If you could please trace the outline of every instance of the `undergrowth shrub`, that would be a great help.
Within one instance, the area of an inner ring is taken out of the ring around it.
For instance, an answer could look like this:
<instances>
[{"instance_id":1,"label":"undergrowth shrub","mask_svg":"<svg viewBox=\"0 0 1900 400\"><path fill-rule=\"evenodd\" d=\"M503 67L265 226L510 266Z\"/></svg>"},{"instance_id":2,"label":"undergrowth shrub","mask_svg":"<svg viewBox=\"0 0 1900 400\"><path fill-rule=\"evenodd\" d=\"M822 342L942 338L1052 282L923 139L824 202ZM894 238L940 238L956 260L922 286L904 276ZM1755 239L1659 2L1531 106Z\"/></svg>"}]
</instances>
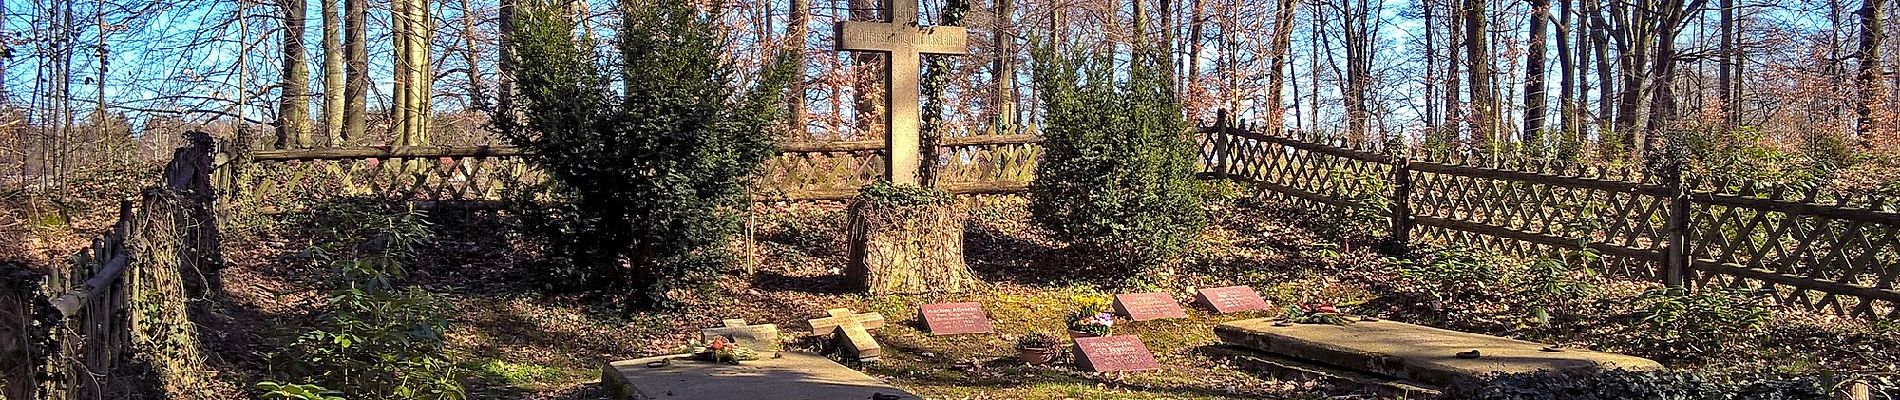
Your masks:
<instances>
[{"instance_id":1,"label":"undergrowth shrub","mask_svg":"<svg viewBox=\"0 0 1900 400\"><path fill-rule=\"evenodd\" d=\"M1171 91L1164 57L1151 49L1138 50L1126 70L1118 71L1110 54L1075 52L1062 53L1047 43L1037 45L1034 54L1034 81L1046 113L1044 154L1030 188L1032 220L1082 253L1125 268L1131 279L1166 279L1149 273L1164 266L1185 249L1206 223L1196 180L1196 150L1189 137L1179 102Z\"/></svg>"},{"instance_id":2,"label":"undergrowth shrub","mask_svg":"<svg viewBox=\"0 0 1900 400\"><path fill-rule=\"evenodd\" d=\"M1458 303L1463 303L1494 296L1493 288L1501 283L1502 273L1498 267L1496 261L1468 249L1453 247L1436 249L1410 258L1401 258L1393 260L1393 268L1404 285L1400 290L1427 299L1431 308L1441 310Z\"/></svg>"},{"instance_id":3,"label":"undergrowth shrub","mask_svg":"<svg viewBox=\"0 0 1900 400\"><path fill-rule=\"evenodd\" d=\"M504 134L514 144L533 151L532 161L552 176L551 192L520 208L525 232L542 244L550 263L542 274L554 288L623 296L627 307L670 305L667 292L718 276L730 266L729 238L739 230L734 210L747 206L743 188L765 159L777 153L771 134L781 114L781 95L790 79L795 52L749 76L724 59L729 39L718 26L723 15L686 0L633 0L623 2L614 55L602 58L588 35L577 35L564 0L525 1L516 15L520 89L524 98L526 122L518 126L503 117Z\"/></svg>"},{"instance_id":4,"label":"undergrowth shrub","mask_svg":"<svg viewBox=\"0 0 1900 400\"><path fill-rule=\"evenodd\" d=\"M1467 379L1456 382L1446 389L1446 398L1473 400L1590 400L1602 399L1699 400L1829 400L1828 392L1835 382L1829 377L1780 376L1756 374L1730 376L1712 376L1688 372L1633 372L1620 370L1601 373L1582 373L1542 372L1498 375L1482 379Z\"/></svg>"},{"instance_id":5,"label":"undergrowth shrub","mask_svg":"<svg viewBox=\"0 0 1900 400\"><path fill-rule=\"evenodd\" d=\"M1734 289L1707 289L1690 292L1679 288L1657 288L1645 292L1635 299L1638 305L1636 322L1629 335L1630 346L1650 353L1693 358L1721 352L1736 347L1737 343L1763 331L1770 321L1771 312L1766 306L1766 294L1758 291Z\"/></svg>"},{"instance_id":6,"label":"undergrowth shrub","mask_svg":"<svg viewBox=\"0 0 1900 400\"><path fill-rule=\"evenodd\" d=\"M284 374L313 381L359 398L403 399L460 399L466 396L460 380L463 372L443 354L444 334L449 328L446 303L437 295L413 286L405 286L401 260L431 236L424 214L411 208L378 203L344 202L313 210L305 224L312 231L309 252L313 260L328 268L335 288L326 298L319 327L298 337L289 347L271 356Z\"/></svg>"}]
</instances>

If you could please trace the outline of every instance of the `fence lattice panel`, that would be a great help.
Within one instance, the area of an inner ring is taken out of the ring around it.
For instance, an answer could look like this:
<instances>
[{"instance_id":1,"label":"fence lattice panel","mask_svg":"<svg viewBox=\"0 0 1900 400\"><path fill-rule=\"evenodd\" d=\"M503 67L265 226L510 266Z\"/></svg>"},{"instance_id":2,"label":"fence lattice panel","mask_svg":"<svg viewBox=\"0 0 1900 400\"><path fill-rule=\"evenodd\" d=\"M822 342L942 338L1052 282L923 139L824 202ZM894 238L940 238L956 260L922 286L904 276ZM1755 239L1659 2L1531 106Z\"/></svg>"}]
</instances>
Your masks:
<instances>
[{"instance_id":1,"label":"fence lattice panel","mask_svg":"<svg viewBox=\"0 0 1900 400\"><path fill-rule=\"evenodd\" d=\"M1758 291L1782 305L1871 317L1900 318L1900 215L1878 200L1818 199L1814 191L1797 196L1782 188L1753 184L1671 179L1627 169L1446 156L1415 159L1372 146L1354 145L1335 139L1264 134L1220 123L1199 129L1204 175L1253 183L1268 195L1318 209L1360 208L1360 215L1385 215L1392 239L1477 248L1527 258L1556 256L1571 262L1591 260L1592 267L1624 277L1678 284L1702 290L1731 288Z\"/></svg>"}]
</instances>

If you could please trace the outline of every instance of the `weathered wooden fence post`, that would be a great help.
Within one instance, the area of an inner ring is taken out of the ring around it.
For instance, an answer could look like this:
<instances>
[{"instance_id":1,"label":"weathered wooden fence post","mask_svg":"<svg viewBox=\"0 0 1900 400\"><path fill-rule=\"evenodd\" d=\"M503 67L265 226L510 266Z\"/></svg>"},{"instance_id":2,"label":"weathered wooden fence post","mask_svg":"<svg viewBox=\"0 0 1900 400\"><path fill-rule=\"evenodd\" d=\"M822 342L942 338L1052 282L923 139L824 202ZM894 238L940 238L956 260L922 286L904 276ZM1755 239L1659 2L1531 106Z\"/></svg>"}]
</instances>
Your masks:
<instances>
[{"instance_id":1,"label":"weathered wooden fence post","mask_svg":"<svg viewBox=\"0 0 1900 400\"><path fill-rule=\"evenodd\" d=\"M214 140L205 132L191 132L186 135L187 146L175 150L173 158L165 169L164 188L177 195L183 202L184 211L188 214L189 221L184 233L181 265L206 281L200 282L188 282L187 286L194 295L202 294L207 290L214 290L220 286L219 272L222 266L221 239L215 209L218 193L213 182L213 170L216 153Z\"/></svg>"},{"instance_id":2,"label":"weathered wooden fence post","mask_svg":"<svg viewBox=\"0 0 1900 400\"><path fill-rule=\"evenodd\" d=\"M1667 287L1676 288L1683 287L1690 259L1687 247L1690 218L1690 204L1683 180L1683 161L1681 155L1672 151L1660 169L1662 182L1666 187L1665 193L1669 196L1668 217L1666 228L1666 245L1663 280Z\"/></svg>"},{"instance_id":3,"label":"weathered wooden fence post","mask_svg":"<svg viewBox=\"0 0 1900 400\"><path fill-rule=\"evenodd\" d=\"M1386 150L1392 164L1392 174L1390 178L1393 188L1389 205L1391 227L1387 245L1387 251L1396 254L1409 254L1412 233L1415 223L1409 201L1413 187L1408 153L1403 142L1395 140L1387 144Z\"/></svg>"}]
</instances>

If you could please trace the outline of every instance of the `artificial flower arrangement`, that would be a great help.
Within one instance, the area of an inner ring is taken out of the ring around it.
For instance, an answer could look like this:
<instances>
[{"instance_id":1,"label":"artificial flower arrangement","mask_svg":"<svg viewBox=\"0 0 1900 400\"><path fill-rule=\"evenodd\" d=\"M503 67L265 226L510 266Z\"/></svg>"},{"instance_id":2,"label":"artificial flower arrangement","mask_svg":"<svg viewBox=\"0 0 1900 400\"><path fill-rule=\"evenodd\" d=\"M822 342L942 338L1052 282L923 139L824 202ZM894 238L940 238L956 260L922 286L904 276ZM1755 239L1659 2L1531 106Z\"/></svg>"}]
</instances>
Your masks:
<instances>
[{"instance_id":1,"label":"artificial flower arrangement","mask_svg":"<svg viewBox=\"0 0 1900 400\"><path fill-rule=\"evenodd\" d=\"M706 360L721 363L737 364L741 361L757 360L758 356L755 351L735 343L722 336L715 336L709 343L696 340L689 342L684 352L692 354L694 359Z\"/></svg>"},{"instance_id":2,"label":"artificial flower arrangement","mask_svg":"<svg viewBox=\"0 0 1900 400\"><path fill-rule=\"evenodd\" d=\"M1302 324L1321 324L1344 325L1351 323L1334 304L1321 302L1309 302L1287 307L1283 316L1284 322Z\"/></svg>"},{"instance_id":3,"label":"artificial flower arrangement","mask_svg":"<svg viewBox=\"0 0 1900 400\"><path fill-rule=\"evenodd\" d=\"M1067 327L1072 337L1092 337L1109 336L1115 323L1113 314L1109 312L1109 305L1098 299L1088 299L1081 302L1077 309L1071 312L1067 319Z\"/></svg>"}]
</instances>

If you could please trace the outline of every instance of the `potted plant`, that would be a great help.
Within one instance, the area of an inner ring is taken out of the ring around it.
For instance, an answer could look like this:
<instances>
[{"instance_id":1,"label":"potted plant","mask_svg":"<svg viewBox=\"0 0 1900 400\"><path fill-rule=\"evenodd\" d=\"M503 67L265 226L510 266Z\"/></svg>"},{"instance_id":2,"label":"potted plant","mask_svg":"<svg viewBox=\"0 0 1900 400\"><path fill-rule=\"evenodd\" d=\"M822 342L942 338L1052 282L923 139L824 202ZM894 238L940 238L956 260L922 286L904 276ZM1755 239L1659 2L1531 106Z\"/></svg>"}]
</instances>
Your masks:
<instances>
[{"instance_id":1,"label":"potted plant","mask_svg":"<svg viewBox=\"0 0 1900 400\"><path fill-rule=\"evenodd\" d=\"M1061 351L1059 346L1062 345L1054 336L1037 330L1018 339L1015 346L1019 353L1019 359L1027 365L1043 365L1052 362Z\"/></svg>"},{"instance_id":2,"label":"potted plant","mask_svg":"<svg viewBox=\"0 0 1900 400\"><path fill-rule=\"evenodd\" d=\"M1067 319L1067 328L1071 338L1094 337L1107 336L1111 334L1114 323L1113 314L1109 313L1106 305L1095 303L1088 303L1071 312Z\"/></svg>"}]
</instances>

